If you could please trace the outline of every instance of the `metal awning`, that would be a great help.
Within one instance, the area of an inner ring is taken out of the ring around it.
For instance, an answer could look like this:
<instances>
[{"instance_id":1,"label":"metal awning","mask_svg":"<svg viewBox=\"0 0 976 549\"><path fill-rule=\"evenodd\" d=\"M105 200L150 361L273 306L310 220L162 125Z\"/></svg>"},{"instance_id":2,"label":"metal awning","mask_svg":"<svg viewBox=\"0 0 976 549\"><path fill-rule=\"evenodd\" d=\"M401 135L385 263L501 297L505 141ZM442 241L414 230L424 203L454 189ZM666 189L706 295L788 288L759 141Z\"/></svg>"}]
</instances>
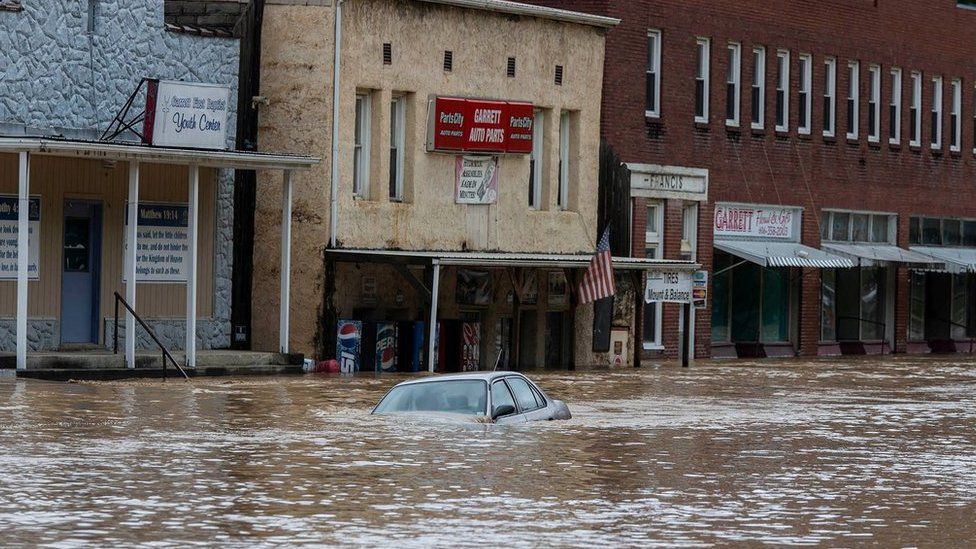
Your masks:
<instances>
[{"instance_id":1,"label":"metal awning","mask_svg":"<svg viewBox=\"0 0 976 549\"><path fill-rule=\"evenodd\" d=\"M717 239L713 242L714 247L757 264L764 267L798 267L821 268L851 268L855 266L854 262L847 258L838 256L795 242L786 242L743 240Z\"/></svg>"},{"instance_id":2,"label":"metal awning","mask_svg":"<svg viewBox=\"0 0 976 549\"><path fill-rule=\"evenodd\" d=\"M335 256L338 260L347 262L374 263L429 264L435 260L442 266L489 267L565 268L588 268L593 254L557 254L482 252L430 251L358 249L328 249L326 253ZM615 270L651 270L665 268L675 270L693 271L701 268L699 264L689 261L648 259L624 257L613 257L613 265Z\"/></svg>"},{"instance_id":3,"label":"metal awning","mask_svg":"<svg viewBox=\"0 0 976 549\"><path fill-rule=\"evenodd\" d=\"M976 273L976 248L935 247L927 246L913 246L909 250L932 257L945 263L945 270L954 273Z\"/></svg>"},{"instance_id":4,"label":"metal awning","mask_svg":"<svg viewBox=\"0 0 976 549\"><path fill-rule=\"evenodd\" d=\"M851 258L858 267L874 267L897 266L913 267L927 269L945 269L944 262L937 260L931 256L897 247L889 244L857 244L823 243L822 247L827 251Z\"/></svg>"}]
</instances>

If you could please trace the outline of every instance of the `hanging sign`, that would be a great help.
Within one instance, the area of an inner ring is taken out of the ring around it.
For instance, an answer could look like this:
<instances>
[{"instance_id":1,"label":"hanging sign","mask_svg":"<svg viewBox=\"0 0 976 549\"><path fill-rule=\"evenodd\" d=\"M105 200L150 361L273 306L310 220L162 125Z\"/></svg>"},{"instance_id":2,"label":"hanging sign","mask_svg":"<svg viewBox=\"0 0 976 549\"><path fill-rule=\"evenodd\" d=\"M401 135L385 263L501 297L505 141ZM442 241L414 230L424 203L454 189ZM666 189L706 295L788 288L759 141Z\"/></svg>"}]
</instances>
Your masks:
<instances>
[{"instance_id":1,"label":"hanging sign","mask_svg":"<svg viewBox=\"0 0 976 549\"><path fill-rule=\"evenodd\" d=\"M698 270L693 273L692 280L692 299L696 309L705 309L707 306L708 290L708 272L704 270Z\"/></svg>"},{"instance_id":2,"label":"hanging sign","mask_svg":"<svg viewBox=\"0 0 976 549\"><path fill-rule=\"evenodd\" d=\"M18 247L17 243L19 232L18 222L19 212L19 199L17 195L0 195L0 279L16 279L18 267ZM39 277L39 241L40 219L40 197L31 197L29 201L28 222L28 278L36 281Z\"/></svg>"},{"instance_id":3,"label":"hanging sign","mask_svg":"<svg viewBox=\"0 0 976 549\"><path fill-rule=\"evenodd\" d=\"M146 101L146 111L143 132L143 143L158 146L181 147L208 149L227 149L227 128L230 91L228 87L210 84L153 80L149 80Z\"/></svg>"},{"instance_id":4,"label":"hanging sign","mask_svg":"<svg viewBox=\"0 0 976 549\"><path fill-rule=\"evenodd\" d=\"M724 236L737 236L782 239L794 239L797 235L797 225L801 212L796 208L784 207L718 204L715 206L714 227L714 233L715 237Z\"/></svg>"},{"instance_id":5,"label":"hanging sign","mask_svg":"<svg viewBox=\"0 0 976 549\"><path fill-rule=\"evenodd\" d=\"M496 204L498 194L497 185L498 179L497 168L498 158L491 156L457 156L456 161L456 204Z\"/></svg>"},{"instance_id":6,"label":"hanging sign","mask_svg":"<svg viewBox=\"0 0 976 549\"><path fill-rule=\"evenodd\" d=\"M137 280L141 282L186 282L188 278L186 269L189 261L188 208L186 204L161 203L140 203L138 208L137 253L136 262ZM127 239L123 251L123 257L128 248ZM126 281L125 273L123 268L123 281ZM126 217L126 228L129 222ZM128 235L127 228L124 234Z\"/></svg>"},{"instance_id":7,"label":"hanging sign","mask_svg":"<svg viewBox=\"0 0 976 549\"><path fill-rule=\"evenodd\" d=\"M523 154L531 154L534 118L534 106L530 103L444 97L435 97L429 103L427 152L469 152Z\"/></svg>"},{"instance_id":8,"label":"hanging sign","mask_svg":"<svg viewBox=\"0 0 976 549\"><path fill-rule=\"evenodd\" d=\"M647 280L645 290L645 303L659 303L663 302L674 303L688 303L692 301L692 273L687 271L650 271L647 275Z\"/></svg>"}]
</instances>

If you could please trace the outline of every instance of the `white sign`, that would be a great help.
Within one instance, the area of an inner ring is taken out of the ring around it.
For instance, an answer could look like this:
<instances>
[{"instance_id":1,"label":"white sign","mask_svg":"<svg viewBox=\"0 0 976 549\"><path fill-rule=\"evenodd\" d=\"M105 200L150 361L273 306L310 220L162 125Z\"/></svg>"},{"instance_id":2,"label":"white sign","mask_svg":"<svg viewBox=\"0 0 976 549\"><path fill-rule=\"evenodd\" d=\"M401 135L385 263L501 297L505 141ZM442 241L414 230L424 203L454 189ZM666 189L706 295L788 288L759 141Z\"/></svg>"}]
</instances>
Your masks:
<instances>
[{"instance_id":1,"label":"white sign","mask_svg":"<svg viewBox=\"0 0 976 549\"><path fill-rule=\"evenodd\" d=\"M628 163L627 167L631 172L631 195L635 197L654 198L670 198L695 201L707 201L708 189L708 170L704 169L657 165Z\"/></svg>"},{"instance_id":2,"label":"white sign","mask_svg":"<svg viewBox=\"0 0 976 549\"><path fill-rule=\"evenodd\" d=\"M17 195L0 195L0 279L16 279L18 266L18 248L17 243L19 232L18 224L19 210L19 200ZM40 218L40 197L31 197L29 202L28 247L28 278L36 281L39 277L39 240Z\"/></svg>"},{"instance_id":3,"label":"white sign","mask_svg":"<svg viewBox=\"0 0 976 549\"><path fill-rule=\"evenodd\" d=\"M137 235L137 256L136 260L137 280L143 282L186 282L188 278L186 270L189 261L188 220L188 210L186 204L157 203L139 203L139 217ZM123 252L123 258L128 248L127 240ZM125 272L123 268L123 281L126 281Z\"/></svg>"},{"instance_id":4,"label":"white sign","mask_svg":"<svg viewBox=\"0 0 976 549\"><path fill-rule=\"evenodd\" d=\"M799 209L786 207L739 205L717 204L715 208L714 224L714 233L715 237L724 236L738 236L795 240L800 213Z\"/></svg>"},{"instance_id":5,"label":"white sign","mask_svg":"<svg viewBox=\"0 0 976 549\"><path fill-rule=\"evenodd\" d=\"M497 200L497 166L498 158L493 156L457 156L456 161L456 204L494 204Z\"/></svg>"},{"instance_id":6,"label":"white sign","mask_svg":"<svg viewBox=\"0 0 976 549\"><path fill-rule=\"evenodd\" d=\"M692 273L687 271L650 271L647 276L645 291L645 303L667 302L672 303L688 303L692 301Z\"/></svg>"},{"instance_id":7,"label":"white sign","mask_svg":"<svg viewBox=\"0 0 976 549\"><path fill-rule=\"evenodd\" d=\"M185 147L209 149L227 149L227 126L230 91L227 87L207 84L164 81L159 81L156 90L155 108L151 133L151 144L159 146Z\"/></svg>"}]
</instances>

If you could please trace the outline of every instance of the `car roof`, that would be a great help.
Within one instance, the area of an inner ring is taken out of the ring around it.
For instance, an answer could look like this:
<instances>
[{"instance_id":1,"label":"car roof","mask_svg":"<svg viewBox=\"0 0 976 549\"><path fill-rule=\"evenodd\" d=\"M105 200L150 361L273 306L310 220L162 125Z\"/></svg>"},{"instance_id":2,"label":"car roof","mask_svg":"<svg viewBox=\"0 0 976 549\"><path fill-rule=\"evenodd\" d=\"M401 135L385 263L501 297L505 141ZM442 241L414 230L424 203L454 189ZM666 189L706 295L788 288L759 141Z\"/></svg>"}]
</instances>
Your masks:
<instances>
[{"instance_id":1,"label":"car roof","mask_svg":"<svg viewBox=\"0 0 976 549\"><path fill-rule=\"evenodd\" d=\"M471 372L428 376L418 379L403 382L397 385L404 385L434 382L462 380L481 380L489 383L496 379L507 376L516 375L524 377L520 373L509 371L493 371L491 372L481 371Z\"/></svg>"}]
</instances>

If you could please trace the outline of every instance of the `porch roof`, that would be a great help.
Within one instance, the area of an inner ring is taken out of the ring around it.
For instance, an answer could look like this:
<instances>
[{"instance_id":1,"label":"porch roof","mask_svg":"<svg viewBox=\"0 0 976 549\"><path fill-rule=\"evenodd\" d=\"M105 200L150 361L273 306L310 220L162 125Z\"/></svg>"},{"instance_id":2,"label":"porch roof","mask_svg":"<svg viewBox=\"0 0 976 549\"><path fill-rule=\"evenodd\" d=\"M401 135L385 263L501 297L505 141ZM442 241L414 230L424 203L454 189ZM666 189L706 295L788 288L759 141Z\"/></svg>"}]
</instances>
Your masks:
<instances>
[{"instance_id":1,"label":"porch roof","mask_svg":"<svg viewBox=\"0 0 976 549\"><path fill-rule=\"evenodd\" d=\"M921 253L934 258L939 261L945 262L946 270L953 273L976 273L976 248L948 247L924 246L912 246L910 249L915 252Z\"/></svg>"},{"instance_id":2,"label":"porch roof","mask_svg":"<svg viewBox=\"0 0 976 549\"><path fill-rule=\"evenodd\" d=\"M587 268L594 254L559 254L483 252L428 251L362 249L345 248L325 250L328 254L336 256L340 261L368 263L384 263L427 264L437 260L441 266L488 267L567 268ZM612 257L614 270L648 270L663 269L693 271L700 268L699 264L689 261L648 259L625 257Z\"/></svg>"},{"instance_id":3,"label":"porch roof","mask_svg":"<svg viewBox=\"0 0 976 549\"><path fill-rule=\"evenodd\" d=\"M763 267L801 267L829 269L834 268L854 268L854 262L847 258L827 253L817 249L794 242L783 242L750 240L714 239L714 247L757 264Z\"/></svg>"},{"instance_id":4,"label":"porch roof","mask_svg":"<svg viewBox=\"0 0 976 549\"><path fill-rule=\"evenodd\" d=\"M94 160L136 161L148 163L195 165L202 167L255 170L267 169L280 170L307 170L319 163L320 159L315 157L299 155L230 150L213 150L150 146L137 143L109 142L49 137L0 136L0 153L11 153L26 152L36 155L82 158Z\"/></svg>"},{"instance_id":5,"label":"porch roof","mask_svg":"<svg viewBox=\"0 0 976 549\"><path fill-rule=\"evenodd\" d=\"M905 249L889 244L856 244L825 242L821 246L827 251L851 258L860 267L881 267L890 266L940 270L945 268L945 263L931 256Z\"/></svg>"}]
</instances>

